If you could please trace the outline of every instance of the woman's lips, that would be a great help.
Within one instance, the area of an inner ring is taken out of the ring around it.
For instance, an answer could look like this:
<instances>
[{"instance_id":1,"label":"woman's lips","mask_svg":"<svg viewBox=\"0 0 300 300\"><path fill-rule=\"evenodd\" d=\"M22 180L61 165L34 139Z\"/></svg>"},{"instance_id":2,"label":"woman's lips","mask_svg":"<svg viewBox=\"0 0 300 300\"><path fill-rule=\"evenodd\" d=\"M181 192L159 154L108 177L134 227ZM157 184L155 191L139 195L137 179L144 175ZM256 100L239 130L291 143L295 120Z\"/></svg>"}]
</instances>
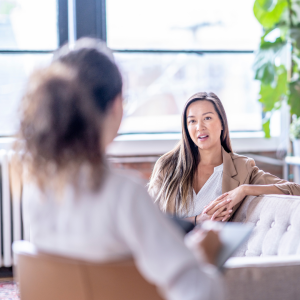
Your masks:
<instances>
[{"instance_id":1,"label":"woman's lips","mask_svg":"<svg viewBox=\"0 0 300 300\"><path fill-rule=\"evenodd\" d=\"M209 135L200 135L197 137L200 142L206 141L209 137Z\"/></svg>"}]
</instances>

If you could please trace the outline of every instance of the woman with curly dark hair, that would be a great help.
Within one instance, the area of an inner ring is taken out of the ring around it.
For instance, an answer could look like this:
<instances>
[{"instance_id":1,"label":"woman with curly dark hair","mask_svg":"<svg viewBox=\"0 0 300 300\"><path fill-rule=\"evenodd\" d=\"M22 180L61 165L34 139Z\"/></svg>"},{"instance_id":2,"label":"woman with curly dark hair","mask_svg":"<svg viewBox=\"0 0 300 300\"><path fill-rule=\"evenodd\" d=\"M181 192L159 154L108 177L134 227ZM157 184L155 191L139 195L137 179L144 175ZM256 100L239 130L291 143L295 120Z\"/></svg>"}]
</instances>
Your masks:
<instances>
[{"instance_id":1,"label":"woman with curly dark hair","mask_svg":"<svg viewBox=\"0 0 300 300\"><path fill-rule=\"evenodd\" d=\"M78 41L72 50L65 46L56 54L53 63L48 67L34 73L31 77L21 107L21 122L18 145L21 155L21 162L27 170L27 179L33 182L33 188L25 191L26 210L29 215L31 241L40 249L44 251L91 261L107 261L125 259L129 256L133 256L138 268L145 277L160 288L167 299L221 299L222 295L217 272L211 264L215 263L220 244L216 233L210 232L196 244L199 253L201 248L209 264L205 263L202 257L199 262L183 242L183 233L171 223L156 207L144 188L135 178L123 175L108 166L105 156L105 149L113 140L117 134L122 117L122 78L111 54L101 41L85 39Z\"/></svg>"}]
</instances>

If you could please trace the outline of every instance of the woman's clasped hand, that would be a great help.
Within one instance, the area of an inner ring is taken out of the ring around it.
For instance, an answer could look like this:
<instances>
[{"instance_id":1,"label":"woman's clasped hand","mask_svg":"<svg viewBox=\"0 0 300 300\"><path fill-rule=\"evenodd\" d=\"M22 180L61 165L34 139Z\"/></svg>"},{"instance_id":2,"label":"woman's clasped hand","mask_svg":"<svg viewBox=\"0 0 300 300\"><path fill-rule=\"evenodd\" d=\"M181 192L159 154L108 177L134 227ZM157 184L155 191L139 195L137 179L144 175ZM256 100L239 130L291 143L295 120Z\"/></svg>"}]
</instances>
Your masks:
<instances>
[{"instance_id":1,"label":"woman's clasped hand","mask_svg":"<svg viewBox=\"0 0 300 300\"><path fill-rule=\"evenodd\" d=\"M231 199L228 198L228 193L224 193L213 201L208 205L205 206L203 212L197 216L196 224L197 223L198 224L207 220L223 221L228 220L231 215L229 214L233 211L230 209L228 209Z\"/></svg>"},{"instance_id":2,"label":"woman's clasped hand","mask_svg":"<svg viewBox=\"0 0 300 300\"><path fill-rule=\"evenodd\" d=\"M239 203L244 199L246 195L244 191L243 185L242 185L232 190L223 194L219 197L213 201L207 206L205 208L202 213L204 216L205 214L209 215L211 220L218 221L227 221L231 216L231 214L233 210L232 208Z\"/></svg>"}]
</instances>

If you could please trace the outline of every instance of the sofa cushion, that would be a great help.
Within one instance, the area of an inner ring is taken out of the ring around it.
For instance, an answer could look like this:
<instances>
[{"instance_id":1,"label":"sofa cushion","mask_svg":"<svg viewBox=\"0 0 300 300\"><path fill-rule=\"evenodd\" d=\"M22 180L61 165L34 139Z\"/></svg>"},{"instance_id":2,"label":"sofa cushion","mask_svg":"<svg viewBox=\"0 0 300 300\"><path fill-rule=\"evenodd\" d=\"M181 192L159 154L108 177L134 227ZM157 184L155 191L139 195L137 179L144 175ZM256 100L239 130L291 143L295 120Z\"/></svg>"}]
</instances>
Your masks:
<instances>
[{"instance_id":1,"label":"sofa cushion","mask_svg":"<svg viewBox=\"0 0 300 300\"><path fill-rule=\"evenodd\" d=\"M276 255L280 256L289 255L300 254L300 196L278 195L262 195L257 197L253 196L247 196L234 216L232 221L235 222L252 223L255 227L248 241L243 244L237 251L234 256L265 256Z\"/></svg>"}]
</instances>

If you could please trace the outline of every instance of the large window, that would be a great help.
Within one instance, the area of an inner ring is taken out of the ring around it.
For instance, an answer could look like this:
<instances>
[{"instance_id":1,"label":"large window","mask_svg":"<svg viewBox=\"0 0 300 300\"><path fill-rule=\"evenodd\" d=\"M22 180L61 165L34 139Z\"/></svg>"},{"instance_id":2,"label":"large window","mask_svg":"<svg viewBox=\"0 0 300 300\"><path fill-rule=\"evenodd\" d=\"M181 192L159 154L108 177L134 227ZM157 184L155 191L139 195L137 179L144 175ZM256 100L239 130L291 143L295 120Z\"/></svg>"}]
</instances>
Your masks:
<instances>
[{"instance_id":1,"label":"large window","mask_svg":"<svg viewBox=\"0 0 300 300\"><path fill-rule=\"evenodd\" d=\"M0 50L51 50L56 49L58 44L57 25L57 8L56 1L50 0L0 0Z\"/></svg>"},{"instance_id":2,"label":"large window","mask_svg":"<svg viewBox=\"0 0 300 300\"><path fill-rule=\"evenodd\" d=\"M72 33L71 40L85 36L91 36L106 39L109 46L113 51L124 76L124 84L125 112L120 133L145 133L180 132L180 114L186 100L193 94L200 91L211 91L216 93L224 104L228 116L230 131L261 131L261 107L257 100L258 83L254 81L252 68L254 52L258 45L261 29L252 12L253 0L142 0L0 0L0 136L14 135L18 124L17 108L27 77L34 68L47 64L51 60L53 51L68 40L68 33Z\"/></svg>"},{"instance_id":3,"label":"large window","mask_svg":"<svg viewBox=\"0 0 300 300\"><path fill-rule=\"evenodd\" d=\"M56 1L50 0L0 0L0 136L6 136L15 134L18 124L17 108L23 91L26 80L34 68L47 64L51 59L51 52L58 47L57 8Z\"/></svg>"},{"instance_id":4,"label":"large window","mask_svg":"<svg viewBox=\"0 0 300 300\"><path fill-rule=\"evenodd\" d=\"M253 80L254 75L252 69L254 56L253 52L257 47L261 33L261 29L253 14L253 0L209 0L144 0L107 0L107 40L108 46L114 49L116 59L123 71L125 84L124 94L125 98L125 114L120 133L157 132L180 132L180 114L185 101L193 94L200 91L214 92L219 96L223 103L228 116L230 131L256 131L261 130L262 121L261 112L261 107L257 100L258 90L258 83Z\"/></svg>"}]
</instances>

